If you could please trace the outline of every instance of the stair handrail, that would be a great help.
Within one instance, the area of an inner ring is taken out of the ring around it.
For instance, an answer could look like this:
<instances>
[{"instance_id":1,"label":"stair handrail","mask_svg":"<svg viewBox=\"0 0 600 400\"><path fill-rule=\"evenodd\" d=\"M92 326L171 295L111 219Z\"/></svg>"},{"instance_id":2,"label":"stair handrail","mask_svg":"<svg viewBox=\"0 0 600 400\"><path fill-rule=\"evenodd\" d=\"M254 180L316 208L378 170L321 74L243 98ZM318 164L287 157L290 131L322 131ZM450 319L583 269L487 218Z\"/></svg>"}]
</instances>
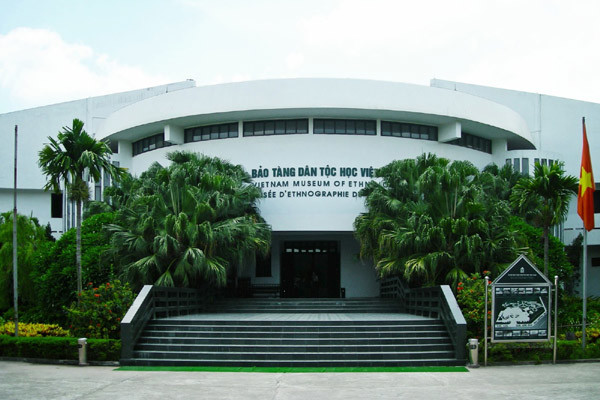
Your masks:
<instances>
[{"instance_id":1,"label":"stair handrail","mask_svg":"<svg viewBox=\"0 0 600 400\"><path fill-rule=\"evenodd\" d=\"M201 289L184 288L162 287L150 285L145 285L141 290L121 322L121 343L122 347L121 354L121 359L128 359L132 357L134 347L148 321L155 318L171 317L202 312L205 308L208 301L210 301L213 295L213 291L207 284Z\"/></svg>"},{"instance_id":2,"label":"stair handrail","mask_svg":"<svg viewBox=\"0 0 600 400\"><path fill-rule=\"evenodd\" d=\"M121 359L130 359L133 355L133 348L147 322L153 317L154 299L152 295L153 289L153 285L144 285L127 312L121 322Z\"/></svg>"},{"instance_id":3,"label":"stair handrail","mask_svg":"<svg viewBox=\"0 0 600 400\"><path fill-rule=\"evenodd\" d=\"M462 360L466 360L466 321L453 293L448 285L441 285L432 287L414 288L409 289L405 303L406 311L411 314L416 315L425 316L442 320L449 334L455 350L456 358Z\"/></svg>"}]
</instances>

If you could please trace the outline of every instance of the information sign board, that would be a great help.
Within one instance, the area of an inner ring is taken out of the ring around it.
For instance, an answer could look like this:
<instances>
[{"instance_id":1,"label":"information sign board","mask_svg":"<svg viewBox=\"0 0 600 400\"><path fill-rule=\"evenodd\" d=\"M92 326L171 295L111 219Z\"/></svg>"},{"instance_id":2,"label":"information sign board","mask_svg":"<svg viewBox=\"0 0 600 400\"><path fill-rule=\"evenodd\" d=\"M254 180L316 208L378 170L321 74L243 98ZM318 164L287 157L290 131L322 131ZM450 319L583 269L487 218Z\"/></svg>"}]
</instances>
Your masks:
<instances>
[{"instance_id":1,"label":"information sign board","mask_svg":"<svg viewBox=\"0 0 600 400\"><path fill-rule=\"evenodd\" d=\"M550 340L551 282L524 256L522 255L501 274L492 285L492 342L541 342Z\"/></svg>"}]
</instances>

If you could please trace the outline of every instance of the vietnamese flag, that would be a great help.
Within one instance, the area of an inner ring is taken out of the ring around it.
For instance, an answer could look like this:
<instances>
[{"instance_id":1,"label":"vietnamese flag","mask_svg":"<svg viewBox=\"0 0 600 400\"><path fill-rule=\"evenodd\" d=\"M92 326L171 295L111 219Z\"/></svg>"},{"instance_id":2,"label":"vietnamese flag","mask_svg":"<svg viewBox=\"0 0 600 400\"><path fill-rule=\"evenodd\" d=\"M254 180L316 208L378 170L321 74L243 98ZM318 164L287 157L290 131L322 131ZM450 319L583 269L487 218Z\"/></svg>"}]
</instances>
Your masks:
<instances>
[{"instance_id":1,"label":"vietnamese flag","mask_svg":"<svg viewBox=\"0 0 600 400\"><path fill-rule=\"evenodd\" d=\"M585 118L583 118L583 146L578 196L578 201L577 210L579 215L582 219L586 230L591 231L594 227L594 201L593 196L595 188L588 142L587 138L585 122Z\"/></svg>"}]
</instances>

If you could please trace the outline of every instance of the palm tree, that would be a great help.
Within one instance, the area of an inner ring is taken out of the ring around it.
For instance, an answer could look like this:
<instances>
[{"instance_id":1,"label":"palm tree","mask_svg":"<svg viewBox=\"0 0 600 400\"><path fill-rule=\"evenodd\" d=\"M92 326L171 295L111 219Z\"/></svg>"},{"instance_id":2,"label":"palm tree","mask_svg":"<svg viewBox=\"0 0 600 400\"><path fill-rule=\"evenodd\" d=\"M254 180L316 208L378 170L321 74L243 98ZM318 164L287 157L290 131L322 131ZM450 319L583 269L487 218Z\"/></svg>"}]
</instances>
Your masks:
<instances>
[{"instance_id":1,"label":"palm tree","mask_svg":"<svg viewBox=\"0 0 600 400\"><path fill-rule=\"evenodd\" d=\"M556 162L549 166L536 163L533 176L527 176L520 179L514 187L510 199L512 205L519 212L523 213L526 220L543 229L544 247L544 274L548 276L549 252L549 234L550 228L564 221L568 212L569 203L573 195L577 194L578 182L574 176L565 175L562 162Z\"/></svg>"},{"instance_id":2,"label":"palm tree","mask_svg":"<svg viewBox=\"0 0 600 400\"><path fill-rule=\"evenodd\" d=\"M361 256L372 258L380 275L401 274L410 283L429 285L444 283L457 283L471 273L493 268L510 260L515 253L515 244L513 236L507 227L510 210L507 202L485 192L490 188L502 186L495 180L500 178L488 173L480 173L471 163L464 161L451 161L432 155L423 155L415 159L395 161L377 170L376 175L380 179L369 183L360 193L365 199L367 211L355 219L355 233L361 245Z\"/></svg>"},{"instance_id":3,"label":"palm tree","mask_svg":"<svg viewBox=\"0 0 600 400\"><path fill-rule=\"evenodd\" d=\"M81 251L81 217L82 203L89 199L88 179L99 181L103 171L117 181L125 171L113 165L110 161L111 151L107 143L94 139L83 129L84 123L78 119L74 119L71 127L63 127L63 131L59 132L56 139L48 137L50 143L45 145L39 153L38 165L49 180L44 187L44 190L52 190L60 193L61 184L65 184L70 199L76 202L76 227L77 231L76 238L77 292L82 292Z\"/></svg>"},{"instance_id":4,"label":"palm tree","mask_svg":"<svg viewBox=\"0 0 600 400\"><path fill-rule=\"evenodd\" d=\"M250 177L242 168L217 159L184 152L175 152L167 155L173 163L166 168L156 164L128 185L134 192L117 194L121 205L115 220L121 222L107 226L113 234L111 240L113 253L128 280L138 287L144 284L181 287L199 287L204 281L219 286L225 285L228 271L247 255L267 252L270 245L270 228L259 215L256 205L261 195L260 190L251 184Z\"/></svg>"}]
</instances>

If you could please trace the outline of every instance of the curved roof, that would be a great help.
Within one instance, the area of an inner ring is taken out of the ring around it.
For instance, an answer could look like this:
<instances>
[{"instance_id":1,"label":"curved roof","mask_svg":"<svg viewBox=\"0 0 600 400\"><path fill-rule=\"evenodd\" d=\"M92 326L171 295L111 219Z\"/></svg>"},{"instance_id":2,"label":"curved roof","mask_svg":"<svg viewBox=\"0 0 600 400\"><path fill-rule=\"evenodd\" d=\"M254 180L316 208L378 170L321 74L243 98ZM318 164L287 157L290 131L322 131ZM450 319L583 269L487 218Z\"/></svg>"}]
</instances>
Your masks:
<instances>
[{"instance_id":1,"label":"curved roof","mask_svg":"<svg viewBox=\"0 0 600 400\"><path fill-rule=\"evenodd\" d=\"M506 139L512 148L535 149L527 124L518 113L507 107L482 98L459 92L424 86L380 81L345 79L321 79L303 78L254 81L197 87L167 93L134 103L111 114L97 132L99 139L107 138L134 141L151 134L161 132L166 124L188 127L214 123L256 119L308 117L355 118L376 118L435 125L460 122L464 130L489 139Z\"/></svg>"}]
</instances>

